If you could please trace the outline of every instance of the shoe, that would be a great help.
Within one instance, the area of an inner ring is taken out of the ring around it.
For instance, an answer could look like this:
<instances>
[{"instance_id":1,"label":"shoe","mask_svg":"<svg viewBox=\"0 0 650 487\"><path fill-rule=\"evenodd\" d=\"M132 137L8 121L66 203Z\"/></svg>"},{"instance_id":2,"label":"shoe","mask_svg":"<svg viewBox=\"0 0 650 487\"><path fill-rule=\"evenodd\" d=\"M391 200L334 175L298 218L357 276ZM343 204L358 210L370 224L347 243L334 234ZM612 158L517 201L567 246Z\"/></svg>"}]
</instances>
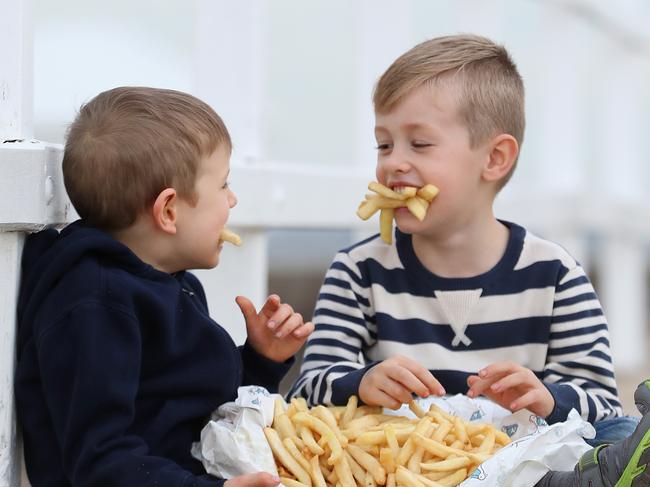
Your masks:
<instances>
[{"instance_id":1,"label":"shoe","mask_svg":"<svg viewBox=\"0 0 650 487\"><path fill-rule=\"evenodd\" d=\"M632 435L624 440L614 444L600 446L584 454L576 468L578 479L577 485L581 487L650 487L650 379L640 384L634 394L635 403L642 417L638 425Z\"/></svg>"},{"instance_id":2,"label":"shoe","mask_svg":"<svg viewBox=\"0 0 650 487\"><path fill-rule=\"evenodd\" d=\"M650 411L650 380L647 380L639 385L636 390L634 395L635 405L643 417Z\"/></svg>"}]
</instances>

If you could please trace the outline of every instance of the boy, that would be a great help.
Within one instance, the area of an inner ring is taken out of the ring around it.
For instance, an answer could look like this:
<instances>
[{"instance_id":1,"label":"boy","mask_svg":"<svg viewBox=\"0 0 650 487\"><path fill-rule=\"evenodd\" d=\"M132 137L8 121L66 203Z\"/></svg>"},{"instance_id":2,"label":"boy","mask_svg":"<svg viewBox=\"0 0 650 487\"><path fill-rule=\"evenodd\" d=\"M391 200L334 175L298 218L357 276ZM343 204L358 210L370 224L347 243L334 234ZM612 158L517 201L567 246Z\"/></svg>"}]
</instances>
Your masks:
<instances>
[{"instance_id":1,"label":"boy","mask_svg":"<svg viewBox=\"0 0 650 487\"><path fill-rule=\"evenodd\" d=\"M629 418L619 418L621 411L610 355L607 325L595 293L582 268L559 246L536 237L516 224L497 220L492 212L494 199L513 173L525 131L523 80L505 49L482 37L465 35L436 38L419 44L398 58L379 79L373 97L376 118L377 162L376 173L378 182L398 192L405 187L436 186L440 190L421 222L404 207L394 210L397 229L391 246L374 236L338 253L327 274L314 312L315 331L308 342L300 375L289 394L305 396L311 404L324 403L342 404L353 393L366 404L394 408L409 401L413 393L421 396L463 393L471 397L484 395L511 411L527 408L551 423L565 420L573 407L599 430L608 425L609 441L629 436L637 422Z\"/></svg>"},{"instance_id":2,"label":"boy","mask_svg":"<svg viewBox=\"0 0 650 487\"><path fill-rule=\"evenodd\" d=\"M209 318L203 287L187 269L216 267L223 243L221 236L236 198L227 183L231 145L229 134L221 119L208 105L188 94L162 89L123 87L101 93L83 107L69 130L64 153L63 168L66 189L81 218L58 233L52 229L32 236L25 247L19 313L19 350L15 388L19 418L24 434L27 473L33 486L220 486L224 481L208 475L189 452L211 412L224 403L235 399L239 385L256 384L275 390L291 359L314 328L276 296L270 296L259 313L246 297L236 298L246 321L248 340L237 348L226 331ZM227 480L228 487L274 487L280 480L264 472Z\"/></svg>"}]
</instances>

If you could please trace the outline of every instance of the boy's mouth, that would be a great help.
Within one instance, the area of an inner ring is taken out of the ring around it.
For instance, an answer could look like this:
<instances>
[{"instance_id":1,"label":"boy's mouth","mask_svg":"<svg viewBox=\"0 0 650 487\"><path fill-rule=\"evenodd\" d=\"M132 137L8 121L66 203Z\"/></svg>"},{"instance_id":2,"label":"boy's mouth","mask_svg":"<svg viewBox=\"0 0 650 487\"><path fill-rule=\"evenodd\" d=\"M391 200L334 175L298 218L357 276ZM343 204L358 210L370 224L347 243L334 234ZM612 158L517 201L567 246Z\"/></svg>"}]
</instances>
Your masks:
<instances>
[{"instance_id":1,"label":"boy's mouth","mask_svg":"<svg viewBox=\"0 0 650 487\"><path fill-rule=\"evenodd\" d=\"M402 182L395 182L397 183L392 183L388 185L388 187L398 194L403 194L405 190L405 188L410 187L420 188L420 185L413 184Z\"/></svg>"}]
</instances>

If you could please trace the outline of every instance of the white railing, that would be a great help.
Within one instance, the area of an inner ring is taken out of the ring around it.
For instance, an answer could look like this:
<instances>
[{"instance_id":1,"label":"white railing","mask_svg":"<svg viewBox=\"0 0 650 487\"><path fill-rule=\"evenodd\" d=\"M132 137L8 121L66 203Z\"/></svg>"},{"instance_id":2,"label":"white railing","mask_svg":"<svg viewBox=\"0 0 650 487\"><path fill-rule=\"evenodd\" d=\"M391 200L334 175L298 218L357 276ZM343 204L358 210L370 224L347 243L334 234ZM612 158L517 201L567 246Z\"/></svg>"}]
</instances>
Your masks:
<instances>
[{"instance_id":1,"label":"white railing","mask_svg":"<svg viewBox=\"0 0 650 487\"><path fill-rule=\"evenodd\" d=\"M232 297L244 293L260 304L266 296L268 276L267 247L267 230L279 228L308 229L356 229L368 232L373 230L376 221L360 222L353 211L369 179L368 174L361 172L343 174L339 171L302 165L260 163L256 164L232 164L232 182L238 188L239 204L232 212L231 225L244 236L245 245L239 248L226 247L220 267L210 271L202 271L200 276L206 287L210 309L218 310L219 318L239 344L244 340L244 325ZM586 264L588 270L598 276L601 295L610 323L615 361L619 369L628 369L642 364L645 358L647 338L647 248L650 241L650 232L641 209L610 205L603 201L581 200L573 196L506 198L499 204L500 216L526 224L537 233L564 243L569 250ZM60 172L61 148L38 142L7 143L0 146L0 179L4 183L0 196L0 259L3 271L0 275L0 395L0 446L0 473L10 480L15 473L16 455L16 432L12 390L14 364L15 310L20 273L20 256L25 235L44 227L68 223L74 215L64 191Z\"/></svg>"}]
</instances>

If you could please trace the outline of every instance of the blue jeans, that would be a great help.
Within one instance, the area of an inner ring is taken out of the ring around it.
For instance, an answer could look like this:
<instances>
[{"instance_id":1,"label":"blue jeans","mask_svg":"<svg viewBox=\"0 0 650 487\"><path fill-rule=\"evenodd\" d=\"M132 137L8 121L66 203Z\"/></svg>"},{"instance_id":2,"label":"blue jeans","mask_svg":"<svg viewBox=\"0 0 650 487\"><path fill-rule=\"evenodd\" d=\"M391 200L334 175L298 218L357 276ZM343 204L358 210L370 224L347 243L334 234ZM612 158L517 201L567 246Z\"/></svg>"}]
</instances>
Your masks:
<instances>
[{"instance_id":1,"label":"blue jeans","mask_svg":"<svg viewBox=\"0 0 650 487\"><path fill-rule=\"evenodd\" d=\"M584 439L592 448L604 444L608 444L615 443L624 439L631 435L639 422L640 418L627 416L610 419L602 420L593 424L596 431L596 436L592 439Z\"/></svg>"}]
</instances>

